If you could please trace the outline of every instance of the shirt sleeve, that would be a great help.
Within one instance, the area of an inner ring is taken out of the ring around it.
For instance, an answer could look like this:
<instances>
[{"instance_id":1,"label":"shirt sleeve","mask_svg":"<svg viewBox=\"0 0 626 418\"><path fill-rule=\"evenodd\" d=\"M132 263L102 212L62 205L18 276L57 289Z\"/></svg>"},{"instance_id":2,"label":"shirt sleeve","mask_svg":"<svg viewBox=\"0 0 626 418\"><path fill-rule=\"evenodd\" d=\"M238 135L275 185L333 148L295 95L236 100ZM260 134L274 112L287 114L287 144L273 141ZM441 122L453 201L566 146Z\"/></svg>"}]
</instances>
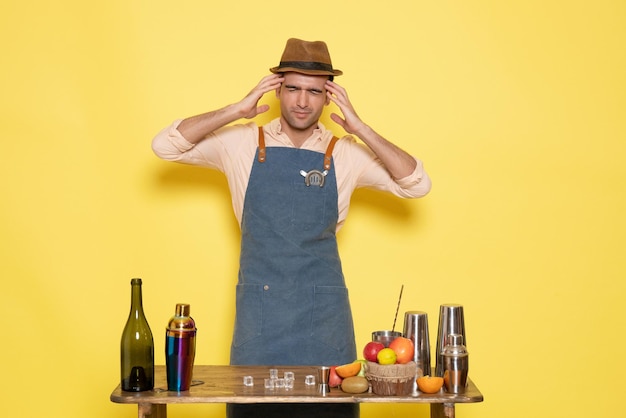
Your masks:
<instances>
[{"instance_id":1,"label":"shirt sleeve","mask_svg":"<svg viewBox=\"0 0 626 418\"><path fill-rule=\"evenodd\" d=\"M195 145L186 140L177 128L183 120L177 120L157 134L152 141L153 152L160 158L164 160L212 168L224 172L226 168L225 163L242 151L242 147L250 148L250 139L255 128L254 124L227 126L209 134Z\"/></svg>"},{"instance_id":2,"label":"shirt sleeve","mask_svg":"<svg viewBox=\"0 0 626 418\"><path fill-rule=\"evenodd\" d=\"M352 188L369 188L389 192L399 197L406 198L417 198L425 196L431 190L431 181L424 169L422 161L414 157L416 164L415 170L408 176L398 179L393 178L377 156L366 145L359 143L353 138L349 136L339 141L338 157L346 162L342 170L350 170L353 183Z\"/></svg>"}]
</instances>

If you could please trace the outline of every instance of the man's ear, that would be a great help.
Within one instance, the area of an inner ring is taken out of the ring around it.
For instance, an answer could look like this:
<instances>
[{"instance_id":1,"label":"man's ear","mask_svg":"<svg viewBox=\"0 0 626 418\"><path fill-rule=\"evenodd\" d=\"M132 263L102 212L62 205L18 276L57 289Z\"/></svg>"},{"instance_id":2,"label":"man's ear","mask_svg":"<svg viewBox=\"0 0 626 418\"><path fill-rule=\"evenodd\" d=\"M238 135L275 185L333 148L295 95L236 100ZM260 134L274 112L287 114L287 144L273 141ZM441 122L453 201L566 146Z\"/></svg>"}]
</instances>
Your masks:
<instances>
[{"instance_id":1,"label":"man's ear","mask_svg":"<svg viewBox=\"0 0 626 418\"><path fill-rule=\"evenodd\" d=\"M281 86L277 87L275 91L276 97L280 100L279 94L280 96L280 90L282 86L282 83Z\"/></svg>"}]
</instances>

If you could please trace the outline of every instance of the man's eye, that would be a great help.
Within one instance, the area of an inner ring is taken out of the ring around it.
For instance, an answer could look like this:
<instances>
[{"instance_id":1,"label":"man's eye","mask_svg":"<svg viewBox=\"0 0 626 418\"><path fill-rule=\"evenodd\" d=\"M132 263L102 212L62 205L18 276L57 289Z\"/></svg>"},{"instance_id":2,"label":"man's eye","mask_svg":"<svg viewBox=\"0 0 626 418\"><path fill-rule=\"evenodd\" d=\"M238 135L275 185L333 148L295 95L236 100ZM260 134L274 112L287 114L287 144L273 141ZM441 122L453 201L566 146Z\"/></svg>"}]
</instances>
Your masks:
<instances>
[{"instance_id":1,"label":"man's eye","mask_svg":"<svg viewBox=\"0 0 626 418\"><path fill-rule=\"evenodd\" d=\"M299 90L295 87L287 87L287 89L289 92L293 92Z\"/></svg>"},{"instance_id":2,"label":"man's eye","mask_svg":"<svg viewBox=\"0 0 626 418\"><path fill-rule=\"evenodd\" d=\"M313 89L308 91L310 92L310 93L314 95L318 95L324 93L320 90Z\"/></svg>"}]
</instances>

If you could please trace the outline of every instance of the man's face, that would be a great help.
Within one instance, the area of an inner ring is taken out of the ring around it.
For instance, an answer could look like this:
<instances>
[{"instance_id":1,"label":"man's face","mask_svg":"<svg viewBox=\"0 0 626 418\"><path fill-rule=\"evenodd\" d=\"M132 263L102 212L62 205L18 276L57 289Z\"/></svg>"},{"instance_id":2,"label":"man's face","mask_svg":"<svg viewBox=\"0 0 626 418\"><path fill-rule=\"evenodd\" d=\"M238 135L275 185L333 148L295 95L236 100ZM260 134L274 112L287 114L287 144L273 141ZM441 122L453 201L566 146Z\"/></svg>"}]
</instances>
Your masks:
<instances>
[{"instance_id":1,"label":"man's face","mask_svg":"<svg viewBox=\"0 0 626 418\"><path fill-rule=\"evenodd\" d=\"M277 96L280 101L281 115L281 121L285 128L297 131L305 131L312 127L316 127L325 105L329 104L329 99L327 98L325 84L329 76L314 76L291 72L284 73L285 80L277 91Z\"/></svg>"}]
</instances>

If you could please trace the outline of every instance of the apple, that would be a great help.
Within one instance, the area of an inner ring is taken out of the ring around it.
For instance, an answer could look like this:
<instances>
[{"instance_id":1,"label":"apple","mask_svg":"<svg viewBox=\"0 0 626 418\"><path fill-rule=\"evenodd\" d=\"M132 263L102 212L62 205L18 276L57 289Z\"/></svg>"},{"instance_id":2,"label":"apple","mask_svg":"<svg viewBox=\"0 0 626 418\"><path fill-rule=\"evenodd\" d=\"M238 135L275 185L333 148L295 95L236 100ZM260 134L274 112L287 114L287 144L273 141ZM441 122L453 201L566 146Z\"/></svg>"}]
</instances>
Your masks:
<instances>
[{"instance_id":1,"label":"apple","mask_svg":"<svg viewBox=\"0 0 626 418\"><path fill-rule=\"evenodd\" d=\"M389 346L396 354L396 362L400 364L404 364L409 362L413 360L414 352L414 345L411 339L403 337L397 337L391 342Z\"/></svg>"},{"instance_id":2,"label":"apple","mask_svg":"<svg viewBox=\"0 0 626 418\"><path fill-rule=\"evenodd\" d=\"M340 386L343 380L336 372L335 370L337 366L336 365L330 367L329 376L329 381L328 383L330 388L335 388Z\"/></svg>"},{"instance_id":3,"label":"apple","mask_svg":"<svg viewBox=\"0 0 626 418\"><path fill-rule=\"evenodd\" d=\"M363 355L366 360L373 362L377 362L377 355L379 351L385 347L383 343L375 341L371 341L366 344L363 351Z\"/></svg>"}]
</instances>

